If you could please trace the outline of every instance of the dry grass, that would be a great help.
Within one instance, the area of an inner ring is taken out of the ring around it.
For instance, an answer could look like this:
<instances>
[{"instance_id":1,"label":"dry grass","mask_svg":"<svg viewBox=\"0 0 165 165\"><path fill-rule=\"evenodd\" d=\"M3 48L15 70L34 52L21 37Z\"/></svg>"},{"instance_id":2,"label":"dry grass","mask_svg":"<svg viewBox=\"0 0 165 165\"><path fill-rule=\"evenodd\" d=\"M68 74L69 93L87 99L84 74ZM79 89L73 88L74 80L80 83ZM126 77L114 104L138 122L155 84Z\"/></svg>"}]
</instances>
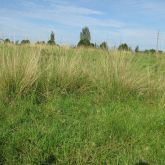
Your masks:
<instances>
[{"instance_id":1,"label":"dry grass","mask_svg":"<svg viewBox=\"0 0 165 165\"><path fill-rule=\"evenodd\" d=\"M121 52L113 51L109 52L96 49L79 49L63 48L47 46L28 46L0 45L0 132L0 164L80 164L135 164L142 161L152 164L164 165L165 159L165 147L164 133L165 117L164 113L165 97L164 93L165 87L165 59L163 55L134 54L130 52Z\"/></svg>"},{"instance_id":2,"label":"dry grass","mask_svg":"<svg viewBox=\"0 0 165 165\"><path fill-rule=\"evenodd\" d=\"M109 95L126 96L132 95L143 96L156 96L160 95L164 98L162 92L165 88L164 84L165 80L163 75L165 70L162 69L162 62L156 66L159 71L159 74L155 74L154 67L157 64L148 64L144 68L138 60L138 56L136 57L129 52L115 52L117 51L109 52L92 49L85 50L81 49L56 48L44 46L6 46L1 46L0 63L0 92L2 97L20 96L35 90L40 89L39 93L50 93L58 89L61 93L71 93L76 92L81 93L86 91L95 90ZM156 59L159 57L153 57Z\"/></svg>"}]
</instances>

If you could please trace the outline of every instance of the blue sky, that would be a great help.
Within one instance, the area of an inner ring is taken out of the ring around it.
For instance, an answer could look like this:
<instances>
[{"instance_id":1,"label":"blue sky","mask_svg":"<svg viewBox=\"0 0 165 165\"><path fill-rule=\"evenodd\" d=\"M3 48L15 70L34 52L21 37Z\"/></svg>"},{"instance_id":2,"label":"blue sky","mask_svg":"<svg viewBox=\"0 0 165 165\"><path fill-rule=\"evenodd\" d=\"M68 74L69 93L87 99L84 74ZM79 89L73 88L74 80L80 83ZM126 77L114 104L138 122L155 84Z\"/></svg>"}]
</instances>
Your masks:
<instances>
[{"instance_id":1,"label":"blue sky","mask_svg":"<svg viewBox=\"0 0 165 165\"><path fill-rule=\"evenodd\" d=\"M27 38L34 42L37 40L43 40L47 41L51 31L54 31L56 35L56 42L60 44L76 44L79 39L79 35L83 26L88 26L91 32L93 42L101 43L103 41L107 41L110 47L117 46L121 43L126 42L133 48L139 45L141 49L156 48L156 36L158 31L160 31L159 48L165 50L165 0L0 0L0 38L8 37L14 40Z\"/></svg>"}]
</instances>

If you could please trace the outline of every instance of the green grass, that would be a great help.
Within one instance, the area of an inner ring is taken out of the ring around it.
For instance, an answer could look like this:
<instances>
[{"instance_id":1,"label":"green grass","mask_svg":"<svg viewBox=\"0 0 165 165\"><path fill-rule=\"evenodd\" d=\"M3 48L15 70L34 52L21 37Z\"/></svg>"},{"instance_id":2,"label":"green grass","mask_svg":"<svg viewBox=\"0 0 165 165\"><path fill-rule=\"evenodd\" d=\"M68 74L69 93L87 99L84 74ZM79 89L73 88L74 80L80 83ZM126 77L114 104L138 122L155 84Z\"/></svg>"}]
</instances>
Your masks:
<instances>
[{"instance_id":1,"label":"green grass","mask_svg":"<svg viewBox=\"0 0 165 165\"><path fill-rule=\"evenodd\" d=\"M33 46L24 46L0 45L0 114L0 164L12 165L33 164L79 164L83 165L87 164L126 165L133 165L141 161L146 162L152 165L164 165L165 159L165 129L164 98L165 80L164 76L165 70L164 66L165 58L160 55L133 55L129 52L109 52L91 49L73 49Z\"/></svg>"}]
</instances>

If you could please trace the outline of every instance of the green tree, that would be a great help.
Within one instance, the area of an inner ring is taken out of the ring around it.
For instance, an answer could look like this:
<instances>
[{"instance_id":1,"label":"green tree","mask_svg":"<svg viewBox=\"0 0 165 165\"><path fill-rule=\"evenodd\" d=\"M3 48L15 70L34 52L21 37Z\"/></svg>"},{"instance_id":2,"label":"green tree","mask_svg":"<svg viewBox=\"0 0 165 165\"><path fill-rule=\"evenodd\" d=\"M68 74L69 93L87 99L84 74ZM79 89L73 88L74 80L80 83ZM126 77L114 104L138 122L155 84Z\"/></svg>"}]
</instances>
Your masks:
<instances>
[{"instance_id":1,"label":"green tree","mask_svg":"<svg viewBox=\"0 0 165 165\"><path fill-rule=\"evenodd\" d=\"M30 44L30 41L28 40L23 40L22 39L21 44Z\"/></svg>"},{"instance_id":2,"label":"green tree","mask_svg":"<svg viewBox=\"0 0 165 165\"><path fill-rule=\"evenodd\" d=\"M108 46L107 41L106 43L105 41L101 43L100 46L101 49L108 50Z\"/></svg>"},{"instance_id":3,"label":"green tree","mask_svg":"<svg viewBox=\"0 0 165 165\"><path fill-rule=\"evenodd\" d=\"M90 43L90 46L94 48L95 48L95 44L94 43Z\"/></svg>"},{"instance_id":4,"label":"green tree","mask_svg":"<svg viewBox=\"0 0 165 165\"><path fill-rule=\"evenodd\" d=\"M10 43L11 42L9 38L6 38L4 41L4 43Z\"/></svg>"},{"instance_id":5,"label":"green tree","mask_svg":"<svg viewBox=\"0 0 165 165\"><path fill-rule=\"evenodd\" d=\"M17 46L19 44L19 40L16 40L15 43Z\"/></svg>"},{"instance_id":6,"label":"green tree","mask_svg":"<svg viewBox=\"0 0 165 165\"><path fill-rule=\"evenodd\" d=\"M136 54L138 51L139 53L139 47L138 45L135 49Z\"/></svg>"},{"instance_id":7,"label":"green tree","mask_svg":"<svg viewBox=\"0 0 165 165\"><path fill-rule=\"evenodd\" d=\"M85 40L80 40L78 44L78 46L91 46L90 42L88 41L90 40L83 39Z\"/></svg>"},{"instance_id":8,"label":"green tree","mask_svg":"<svg viewBox=\"0 0 165 165\"><path fill-rule=\"evenodd\" d=\"M155 49L151 49L149 50L145 50L144 53L147 53L152 54L156 53L156 50Z\"/></svg>"},{"instance_id":9,"label":"green tree","mask_svg":"<svg viewBox=\"0 0 165 165\"><path fill-rule=\"evenodd\" d=\"M91 35L88 27L85 27L81 30L83 31L80 33L80 40L86 40L90 42L91 40Z\"/></svg>"},{"instance_id":10,"label":"green tree","mask_svg":"<svg viewBox=\"0 0 165 165\"><path fill-rule=\"evenodd\" d=\"M51 45L55 45L56 44L55 41L55 36L54 32L51 32L50 37L50 38L47 43Z\"/></svg>"},{"instance_id":11,"label":"green tree","mask_svg":"<svg viewBox=\"0 0 165 165\"><path fill-rule=\"evenodd\" d=\"M81 32L80 35L80 40L77 46L83 46L88 47L86 46L91 47L89 46L93 47L93 44L90 43L91 37L90 32L88 27L84 27Z\"/></svg>"},{"instance_id":12,"label":"green tree","mask_svg":"<svg viewBox=\"0 0 165 165\"><path fill-rule=\"evenodd\" d=\"M126 43L122 43L124 44L119 45L118 50L129 51L130 49Z\"/></svg>"},{"instance_id":13,"label":"green tree","mask_svg":"<svg viewBox=\"0 0 165 165\"><path fill-rule=\"evenodd\" d=\"M37 41L36 44L40 44L44 45L45 43L45 41Z\"/></svg>"}]
</instances>

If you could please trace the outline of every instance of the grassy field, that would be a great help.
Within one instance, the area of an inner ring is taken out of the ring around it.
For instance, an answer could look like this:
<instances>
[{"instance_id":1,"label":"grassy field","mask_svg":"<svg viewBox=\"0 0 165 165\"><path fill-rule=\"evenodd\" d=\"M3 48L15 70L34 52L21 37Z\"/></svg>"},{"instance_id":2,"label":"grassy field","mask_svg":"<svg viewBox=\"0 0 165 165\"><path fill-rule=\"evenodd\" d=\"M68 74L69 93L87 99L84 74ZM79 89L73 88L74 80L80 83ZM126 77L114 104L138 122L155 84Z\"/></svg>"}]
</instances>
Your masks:
<instances>
[{"instance_id":1,"label":"grassy field","mask_svg":"<svg viewBox=\"0 0 165 165\"><path fill-rule=\"evenodd\" d=\"M0 47L0 165L27 165L36 164L40 165L59 164L67 164L84 165L88 164L123 165L134 165L139 162L145 162L151 165L165 165L165 125L165 59L164 54L137 54L129 52L107 51L92 49L82 49L62 48L47 46L27 46L5 45L1 44Z\"/></svg>"}]
</instances>

